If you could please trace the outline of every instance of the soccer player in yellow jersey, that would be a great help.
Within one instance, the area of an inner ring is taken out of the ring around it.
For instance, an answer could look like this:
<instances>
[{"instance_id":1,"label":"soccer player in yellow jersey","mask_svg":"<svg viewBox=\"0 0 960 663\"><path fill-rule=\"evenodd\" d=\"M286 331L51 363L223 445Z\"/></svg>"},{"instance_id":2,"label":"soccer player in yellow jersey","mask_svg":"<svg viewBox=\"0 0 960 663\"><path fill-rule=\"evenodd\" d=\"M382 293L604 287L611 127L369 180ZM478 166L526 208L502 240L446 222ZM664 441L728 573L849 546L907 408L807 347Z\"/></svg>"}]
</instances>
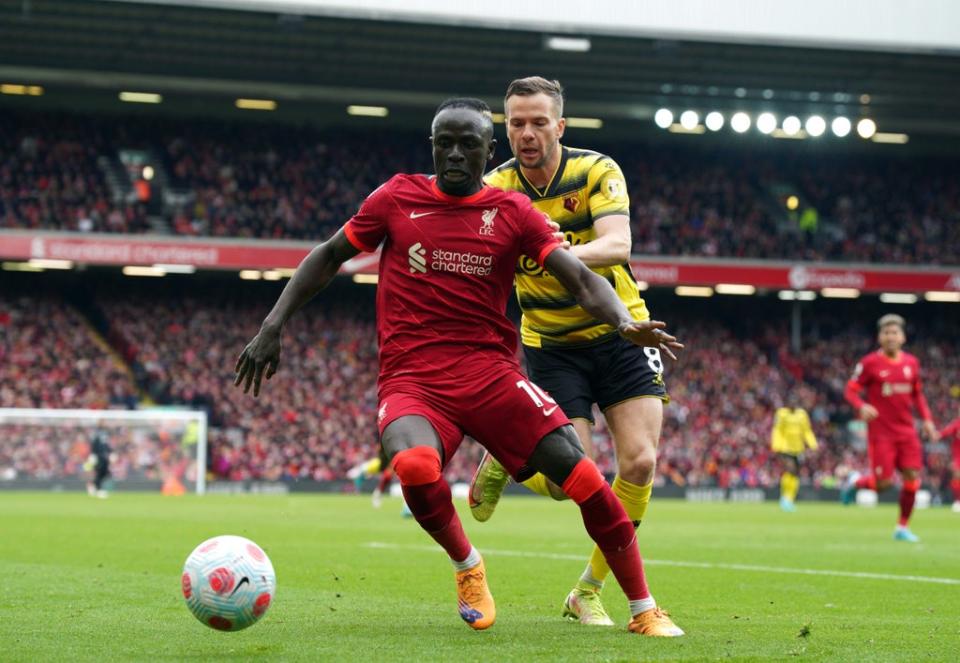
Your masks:
<instances>
[{"instance_id":1,"label":"soccer player in yellow jersey","mask_svg":"<svg viewBox=\"0 0 960 663\"><path fill-rule=\"evenodd\" d=\"M780 482L781 493L780 506L786 512L796 511L795 503L799 485L799 472L800 456L806 449L815 450L819 447L807 413L802 407L781 407L776 411L771 435L771 449L781 457L784 467Z\"/></svg>"},{"instance_id":2,"label":"soccer player in yellow jersey","mask_svg":"<svg viewBox=\"0 0 960 663\"><path fill-rule=\"evenodd\" d=\"M664 404L667 400L660 348L634 346L622 340L615 329L591 316L570 297L559 282L539 266L533 257L520 257L514 281L522 313L521 338L531 380L549 394L547 407L555 402L571 420L588 455L593 458L592 431L595 402L603 412L615 443L618 471L612 487L636 527L644 516L651 493ZM525 193L538 209L558 224L579 260L609 281L635 320L647 320L650 316L629 265L631 242L628 195L623 174L614 160L597 152L560 145L565 126L562 89L559 82L533 76L511 82L504 101L508 140L515 157L489 173L485 182L500 188ZM600 600L600 591L610 571L599 548L595 548L582 577L565 601L563 616L591 625L613 625ZM482 460L471 486L470 500L473 516L482 522L490 518L509 477L497 461L487 453ZM523 482L530 490L560 500L566 497L540 473Z\"/></svg>"}]
</instances>

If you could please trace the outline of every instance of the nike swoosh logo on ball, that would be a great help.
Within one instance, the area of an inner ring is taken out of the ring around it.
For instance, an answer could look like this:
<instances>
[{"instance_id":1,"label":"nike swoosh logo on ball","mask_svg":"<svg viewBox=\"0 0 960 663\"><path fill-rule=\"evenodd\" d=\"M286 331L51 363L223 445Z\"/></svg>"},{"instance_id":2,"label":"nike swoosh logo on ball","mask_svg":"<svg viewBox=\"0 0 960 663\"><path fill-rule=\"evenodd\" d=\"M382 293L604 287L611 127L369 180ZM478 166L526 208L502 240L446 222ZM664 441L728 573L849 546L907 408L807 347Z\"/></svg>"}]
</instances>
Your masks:
<instances>
[{"instance_id":1,"label":"nike swoosh logo on ball","mask_svg":"<svg viewBox=\"0 0 960 663\"><path fill-rule=\"evenodd\" d=\"M231 598L240 588L244 583L248 583L249 585L249 578L245 576L241 580L230 595Z\"/></svg>"}]
</instances>

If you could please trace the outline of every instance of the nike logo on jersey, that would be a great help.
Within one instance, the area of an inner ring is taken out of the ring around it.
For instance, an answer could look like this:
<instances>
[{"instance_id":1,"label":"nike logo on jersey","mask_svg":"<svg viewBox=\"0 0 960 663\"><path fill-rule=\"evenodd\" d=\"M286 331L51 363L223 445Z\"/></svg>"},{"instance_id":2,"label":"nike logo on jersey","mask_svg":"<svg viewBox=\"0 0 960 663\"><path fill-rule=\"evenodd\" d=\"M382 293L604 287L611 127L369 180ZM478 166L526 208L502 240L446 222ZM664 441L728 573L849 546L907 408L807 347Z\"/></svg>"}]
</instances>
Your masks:
<instances>
[{"instance_id":1,"label":"nike logo on jersey","mask_svg":"<svg viewBox=\"0 0 960 663\"><path fill-rule=\"evenodd\" d=\"M409 216L410 219L415 219L419 218L436 213L438 212L434 211L424 212L420 213L412 211Z\"/></svg>"},{"instance_id":2,"label":"nike logo on jersey","mask_svg":"<svg viewBox=\"0 0 960 663\"><path fill-rule=\"evenodd\" d=\"M548 409L544 409L542 414L546 417L551 415L558 407L558 405L554 405L554 406Z\"/></svg>"}]
</instances>

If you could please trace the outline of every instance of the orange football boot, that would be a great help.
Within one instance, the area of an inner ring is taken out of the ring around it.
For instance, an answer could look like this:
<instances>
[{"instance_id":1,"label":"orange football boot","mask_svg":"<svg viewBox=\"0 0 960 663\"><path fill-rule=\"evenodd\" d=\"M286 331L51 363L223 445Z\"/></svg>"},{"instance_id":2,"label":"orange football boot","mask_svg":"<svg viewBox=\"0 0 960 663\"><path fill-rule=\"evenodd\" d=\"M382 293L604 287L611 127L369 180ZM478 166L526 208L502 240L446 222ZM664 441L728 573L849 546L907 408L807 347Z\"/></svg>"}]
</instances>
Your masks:
<instances>
[{"instance_id":1,"label":"orange football boot","mask_svg":"<svg viewBox=\"0 0 960 663\"><path fill-rule=\"evenodd\" d=\"M487 583L484 563L482 559L477 565L467 570L456 572L456 577L459 615L472 628L476 630L484 630L493 625L496 617L495 604Z\"/></svg>"},{"instance_id":2,"label":"orange football boot","mask_svg":"<svg viewBox=\"0 0 960 663\"><path fill-rule=\"evenodd\" d=\"M653 637L678 637L684 635L684 631L675 625L669 616L667 612L658 607L654 608L635 615L628 626L630 632Z\"/></svg>"}]
</instances>

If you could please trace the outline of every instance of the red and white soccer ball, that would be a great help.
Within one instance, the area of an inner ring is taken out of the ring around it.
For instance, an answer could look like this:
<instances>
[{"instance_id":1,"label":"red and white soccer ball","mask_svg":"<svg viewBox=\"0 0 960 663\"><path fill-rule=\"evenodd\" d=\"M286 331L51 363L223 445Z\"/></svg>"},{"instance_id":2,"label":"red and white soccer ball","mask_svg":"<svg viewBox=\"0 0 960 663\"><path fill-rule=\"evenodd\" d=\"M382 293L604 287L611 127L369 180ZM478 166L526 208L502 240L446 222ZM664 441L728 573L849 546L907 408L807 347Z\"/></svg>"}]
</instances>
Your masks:
<instances>
[{"instance_id":1,"label":"red and white soccer ball","mask_svg":"<svg viewBox=\"0 0 960 663\"><path fill-rule=\"evenodd\" d=\"M199 621L217 630L236 631L249 627L261 618L275 599L276 577L271 561L258 545L244 537L224 535L209 539L196 547L186 560L181 578L183 595L190 611Z\"/></svg>"}]
</instances>

